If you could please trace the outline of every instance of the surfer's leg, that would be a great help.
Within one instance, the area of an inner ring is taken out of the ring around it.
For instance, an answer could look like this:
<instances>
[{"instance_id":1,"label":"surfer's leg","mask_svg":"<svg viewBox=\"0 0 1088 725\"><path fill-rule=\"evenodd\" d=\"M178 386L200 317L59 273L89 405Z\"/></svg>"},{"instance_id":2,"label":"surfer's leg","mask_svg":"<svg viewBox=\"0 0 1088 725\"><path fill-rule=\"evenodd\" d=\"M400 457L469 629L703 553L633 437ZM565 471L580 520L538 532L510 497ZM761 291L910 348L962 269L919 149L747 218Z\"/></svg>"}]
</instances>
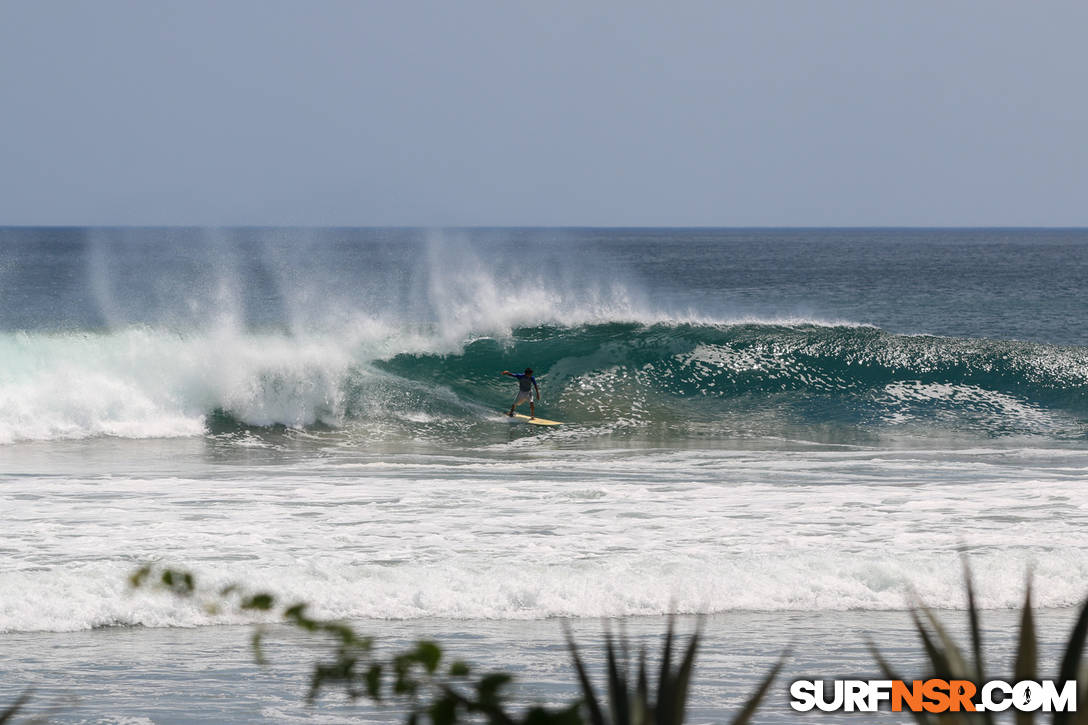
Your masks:
<instances>
[{"instance_id":1,"label":"surfer's leg","mask_svg":"<svg viewBox=\"0 0 1088 725\"><path fill-rule=\"evenodd\" d=\"M534 403L531 399L530 402L530 418L534 418L535 416L535 408Z\"/></svg>"}]
</instances>

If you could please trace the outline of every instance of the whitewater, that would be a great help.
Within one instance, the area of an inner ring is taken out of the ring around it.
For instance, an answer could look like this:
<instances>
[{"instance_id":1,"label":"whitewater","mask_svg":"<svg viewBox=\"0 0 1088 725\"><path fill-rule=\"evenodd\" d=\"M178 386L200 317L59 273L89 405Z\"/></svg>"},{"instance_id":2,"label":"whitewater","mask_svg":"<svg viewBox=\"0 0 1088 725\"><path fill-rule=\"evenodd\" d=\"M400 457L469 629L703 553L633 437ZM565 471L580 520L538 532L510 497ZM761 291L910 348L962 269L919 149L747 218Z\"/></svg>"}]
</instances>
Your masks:
<instances>
[{"instance_id":1,"label":"whitewater","mask_svg":"<svg viewBox=\"0 0 1088 725\"><path fill-rule=\"evenodd\" d=\"M446 339L428 340L421 331L405 339L372 323L334 335L251 334L228 328L193 335L141 327L106 333L47 334L7 333L0 339L0 351L6 363L0 390L0 443L104 436L157 438L204 435L214 419L231 418L237 426L307 428L317 425L342 428L388 419L410 422L442 413L471 430L508 396L494 368L530 359L548 367L550 402L566 418L595 425L651 426L696 421L715 423L718 435L731 431L720 410L746 411L748 430L758 426L758 409L811 406L815 396L822 406L807 416L813 423L846 418L859 427L870 417L884 422L957 417L960 426L975 425L987 433L1004 431L1080 438L1088 388L1088 356L1082 348L1054 348L1035 344L895 336L874 329L806 323L782 324L610 322L575 326L532 326L447 346Z\"/></svg>"},{"instance_id":2,"label":"whitewater","mask_svg":"<svg viewBox=\"0 0 1088 725\"><path fill-rule=\"evenodd\" d=\"M34 680L36 652L44 642L90 649L122 632L148 654L169 638L183 667L208 668L226 656L212 633L263 620L261 614L211 613L196 602L129 590L126 577L145 561L188 568L211 587L236 582L312 603L316 614L360 622L380 637L476 638L509 662L555 668L556 618L631 617L648 638L668 612L740 619L753 627L743 661L778 652L792 631L823 632L813 667L871 671L858 633L851 660L837 661L832 643L847 627L903 638L903 613L913 596L937 608L963 610L962 552L977 574L979 603L999 619L1020 602L1030 572L1037 603L1062 624L1088 590L1088 313L1079 290L1088 268L1088 233L1076 230L595 230L1 229L0 243L0 639L18 644L0 659L9 682ZM534 367L543 395L538 414L566 423L548 431L512 423L501 414L517 390L500 372ZM274 707L230 714L232 722L304 720L288 697ZM164 701L196 708L193 721L224 719L224 711L173 692ZM122 693L132 682L117 675L113 714L143 712ZM721 672L748 678L753 669L714 654ZM710 695L702 701L710 721L721 713ZM535 633L535 644L515 645L522 633ZM185 722L163 711L152 722ZM263 691L275 700L283 679ZM43 666L64 668L59 654Z\"/></svg>"}]
</instances>

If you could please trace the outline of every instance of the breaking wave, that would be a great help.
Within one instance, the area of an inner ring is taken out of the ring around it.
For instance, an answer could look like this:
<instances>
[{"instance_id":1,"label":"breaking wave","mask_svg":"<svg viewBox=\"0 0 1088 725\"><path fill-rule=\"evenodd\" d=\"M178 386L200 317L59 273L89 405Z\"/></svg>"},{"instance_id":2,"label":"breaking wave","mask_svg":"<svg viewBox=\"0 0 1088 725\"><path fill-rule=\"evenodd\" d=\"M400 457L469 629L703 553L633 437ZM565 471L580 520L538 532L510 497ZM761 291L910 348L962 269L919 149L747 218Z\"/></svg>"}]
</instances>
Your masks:
<instances>
[{"instance_id":1,"label":"breaking wave","mask_svg":"<svg viewBox=\"0 0 1088 725\"><path fill-rule=\"evenodd\" d=\"M0 342L0 442L114 436L130 438L196 436L222 427L361 428L384 422L470 434L512 399L512 384L497 373L532 366L541 382L546 416L585 426L610 423L609 431L657 429L673 435L776 435L831 425L865 436L891 431L1083 437L1088 406L1088 349L1012 341L895 335L870 326L802 322L729 322L607 319L607 311L595 319L510 327L491 334L465 334L455 341L444 327L391 325L369 320L332 333L241 332L229 327L193 335L144 327L97 333L2 333Z\"/></svg>"}]
</instances>

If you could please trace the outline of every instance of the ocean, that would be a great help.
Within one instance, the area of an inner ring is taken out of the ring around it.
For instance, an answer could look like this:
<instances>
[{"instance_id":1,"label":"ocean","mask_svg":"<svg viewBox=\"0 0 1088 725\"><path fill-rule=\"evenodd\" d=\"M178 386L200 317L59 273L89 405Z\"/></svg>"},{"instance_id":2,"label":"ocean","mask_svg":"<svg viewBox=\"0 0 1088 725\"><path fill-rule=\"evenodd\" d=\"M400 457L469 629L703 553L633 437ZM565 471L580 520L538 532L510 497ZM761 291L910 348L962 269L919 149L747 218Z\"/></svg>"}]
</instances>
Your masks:
<instances>
[{"instance_id":1,"label":"ocean","mask_svg":"<svg viewBox=\"0 0 1088 725\"><path fill-rule=\"evenodd\" d=\"M602 622L623 618L632 636L655 647L669 613L707 616L692 722L723 722L788 645L794 654L756 723L798 720L785 704L788 680L806 674L877 677L864 636L896 653L903 672L921 672L922 655L905 611L914 596L954 623L964 620L961 551L970 558L993 656L1010 671L1016 614L1030 572L1050 670L1074 611L1088 590L1088 229L580 229L0 228L0 707L33 686L30 709L62 722L391 722L399 712L333 698L310 710L303 703L313 648L277 627L268 668L255 665L246 641L257 613L211 613L192 602L128 588L127 576L145 561L186 568L211 585L237 582L310 603L317 615L347 619L392 647L426 634L480 664L516 672L524 701L562 702L576 695L560 623L569 620L599 671ZM565 425L542 429L505 418L518 386L500 371L534 368L542 396L536 412ZM809 722L862 722L857 716L809 714ZM864 722L906 722L899 714L883 713Z\"/></svg>"}]
</instances>

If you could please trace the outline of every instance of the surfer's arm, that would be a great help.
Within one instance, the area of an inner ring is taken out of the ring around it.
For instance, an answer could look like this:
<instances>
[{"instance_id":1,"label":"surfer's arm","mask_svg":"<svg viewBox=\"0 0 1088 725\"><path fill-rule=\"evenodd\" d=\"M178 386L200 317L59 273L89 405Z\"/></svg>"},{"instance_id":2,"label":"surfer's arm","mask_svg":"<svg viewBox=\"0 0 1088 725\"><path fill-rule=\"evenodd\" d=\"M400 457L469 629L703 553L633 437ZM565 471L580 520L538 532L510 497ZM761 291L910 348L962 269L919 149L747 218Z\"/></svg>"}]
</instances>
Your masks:
<instances>
[{"instance_id":1,"label":"surfer's arm","mask_svg":"<svg viewBox=\"0 0 1088 725\"><path fill-rule=\"evenodd\" d=\"M514 375L508 371L507 370L503 370L501 374L505 376L509 376L514 377Z\"/></svg>"},{"instance_id":2,"label":"surfer's arm","mask_svg":"<svg viewBox=\"0 0 1088 725\"><path fill-rule=\"evenodd\" d=\"M536 383L534 378L533 383L533 387L535 391L536 395L536 400L539 401L540 399L540 395L539 388Z\"/></svg>"}]
</instances>

